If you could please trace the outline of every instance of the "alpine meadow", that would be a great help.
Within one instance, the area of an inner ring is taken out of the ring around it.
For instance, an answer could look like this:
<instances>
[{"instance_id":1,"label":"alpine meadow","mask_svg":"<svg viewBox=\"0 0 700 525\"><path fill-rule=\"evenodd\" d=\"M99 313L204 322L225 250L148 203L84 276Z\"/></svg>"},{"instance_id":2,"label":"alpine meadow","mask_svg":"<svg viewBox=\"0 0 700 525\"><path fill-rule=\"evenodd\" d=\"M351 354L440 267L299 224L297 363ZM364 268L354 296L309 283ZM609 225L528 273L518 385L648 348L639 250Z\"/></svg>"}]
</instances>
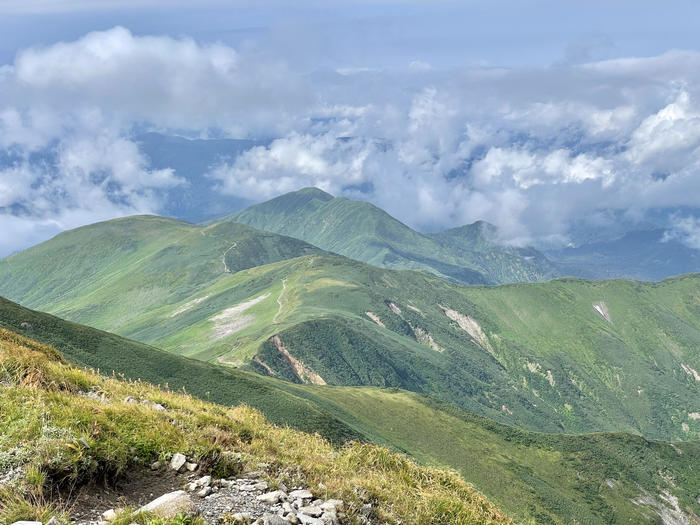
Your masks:
<instances>
[{"instance_id":1,"label":"alpine meadow","mask_svg":"<svg viewBox=\"0 0 700 525\"><path fill-rule=\"evenodd\" d=\"M0 525L700 525L700 43L696 2L647 2L642 10L628 2L481 1L275 2L81 0L0 2L0 434Z\"/></svg>"}]
</instances>

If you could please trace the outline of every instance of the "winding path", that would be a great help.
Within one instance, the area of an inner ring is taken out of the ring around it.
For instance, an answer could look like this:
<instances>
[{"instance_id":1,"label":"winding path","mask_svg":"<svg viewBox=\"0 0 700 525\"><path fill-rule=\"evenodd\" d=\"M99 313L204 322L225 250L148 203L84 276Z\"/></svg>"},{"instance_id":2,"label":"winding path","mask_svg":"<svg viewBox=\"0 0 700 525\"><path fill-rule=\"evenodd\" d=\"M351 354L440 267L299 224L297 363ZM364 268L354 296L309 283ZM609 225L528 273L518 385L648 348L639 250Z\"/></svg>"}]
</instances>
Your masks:
<instances>
[{"instance_id":1,"label":"winding path","mask_svg":"<svg viewBox=\"0 0 700 525\"><path fill-rule=\"evenodd\" d=\"M234 242L223 254L222 258L222 262L224 267L224 272L227 273L232 273L228 267L227 266L226 261L225 259L228 252L236 246L236 242Z\"/></svg>"},{"instance_id":2,"label":"winding path","mask_svg":"<svg viewBox=\"0 0 700 525\"><path fill-rule=\"evenodd\" d=\"M278 311L273 318L272 323L276 323L278 318L281 313L282 309L282 304L281 299L286 289L286 279L285 277L282 281L282 289L277 299L278 307Z\"/></svg>"}]
</instances>

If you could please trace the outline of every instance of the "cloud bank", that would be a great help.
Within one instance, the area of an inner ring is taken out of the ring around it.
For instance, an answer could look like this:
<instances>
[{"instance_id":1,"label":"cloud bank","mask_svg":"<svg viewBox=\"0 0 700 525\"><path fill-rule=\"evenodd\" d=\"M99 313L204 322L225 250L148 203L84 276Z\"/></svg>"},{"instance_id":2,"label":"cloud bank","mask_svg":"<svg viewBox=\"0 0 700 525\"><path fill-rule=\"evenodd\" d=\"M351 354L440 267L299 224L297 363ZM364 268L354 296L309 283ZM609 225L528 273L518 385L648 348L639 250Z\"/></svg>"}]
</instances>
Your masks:
<instances>
[{"instance_id":1,"label":"cloud bank","mask_svg":"<svg viewBox=\"0 0 700 525\"><path fill-rule=\"evenodd\" d=\"M498 224L505 241L517 243L567 243L572 224L621 215L641 222L649 209L700 207L700 53L675 51L657 57L624 59L533 69L465 68L445 71L417 59L400 68L310 68L281 58L272 45L244 45L240 49L165 36L137 36L121 26L107 31L90 33L77 40L21 51L12 64L0 67L0 223L5 233L0 240L0 254L23 248L65 228L116 216L162 210L164 192L189 184L176 168L153 170L133 138L138 131L151 130L187 135L269 139L269 145L253 147L234 159L212 165L205 179L215 191L258 201L311 184L335 194L372 201L406 223L421 229L447 228L482 219ZM690 215L676 221L677 238L690 245L697 245L697 217Z\"/></svg>"}]
</instances>

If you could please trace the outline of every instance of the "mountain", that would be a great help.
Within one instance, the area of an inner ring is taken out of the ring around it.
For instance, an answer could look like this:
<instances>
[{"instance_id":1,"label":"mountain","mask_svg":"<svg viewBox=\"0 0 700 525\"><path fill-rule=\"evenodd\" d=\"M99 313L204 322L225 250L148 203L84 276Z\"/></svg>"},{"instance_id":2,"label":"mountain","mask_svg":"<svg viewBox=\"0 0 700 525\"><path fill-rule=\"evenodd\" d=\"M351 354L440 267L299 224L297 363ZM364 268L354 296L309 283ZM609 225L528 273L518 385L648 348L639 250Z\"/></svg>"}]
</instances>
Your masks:
<instances>
[{"instance_id":1,"label":"mountain","mask_svg":"<svg viewBox=\"0 0 700 525\"><path fill-rule=\"evenodd\" d=\"M556 268L541 254L533 249L521 250L499 245L495 235L487 235L482 223L434 235L425 235L415 231L370 203L337 198L316 188L306 188L295 192L289 193L230 215L224 219L301 239L327 250L353 259L388 268L423 270L455 282L474 284L488 284L517 281L536 281L555 276Z\"/></svg>"},{"instance_id":2,"label":"mountain","mask_svg":"<svg viewBox=\"0 0 700 525\"><path fill-rule=\"evenodd\" d=\"M700 313L697 295L700 275L689 275L653 284L619 280L596 282L574 279L490 287L462 287L420 272L386 270L327 253L303 242L228 222L200 226L154 217L132 217L76 229L0 262L0 293L23 304L190 357L249 370L296 383L356 386L396 387L424 394L507 424L545 432L625 431L662 439L694 439L700 435L697 401L700 395Z\"/></svg>"},{"instance_id":3,"label":"mountain","mask_svg":"<svg viewBox=\"0 0 700 525\"><path fill-rule=\"evenodd\" d=\"M421 466L382 447L355 442L337 450L319 436L270 425L259 412L244 406L232 408L198 400L181 392L157 388L143 382L126 382L74 367L65 362L55 349L5 329L0 329L0 404L2 439L0 471L0 522L5 523L27 520L73 522L102 520L101 513L113 505L121 507L114 521L118 523L160 523L166 525L206 522L192 510L165 517L136 511L150 491L150 500L172 491L193 478L149 466L176 454L186 455L199 468L196 478L209 473L214 479L245 476L257 481L264 476L266 484L310 487L318 497L342 499L343 521L357 523L367 515L382 522L467 523L482 525L508 524L512 522L489 501L453 473ZM214 518L234 522L230 510L218 504ZM258 490L240 493L254 502Z\"/></svg>"},{"instance_id":4,"label":"mountain","mask_svg":"<svg viewBox=\"0 0 700 525\"><path fill-rule=\"evenodd\" d=\"M590 243L555 251L547 251L547 256L558 264L562 271L569 274L598 279L626 277L642 280L661 280L669 276L700 271L700 250L694 249L673 238L667 229L657 229L630 231L615 239Z\"/></svg>"},{"instance_id":5,"label":"mountain","mask_svg":"<svg viewBox=\"0 0 700 525\"><path fill-rule=\"evenodd\" d=\"M394 389L358 388L299 385L213 366L164 353L152 347L72 323L1 300L0 305L0 385L3 414L10 410L2 403L11 403L24 426L2 427L5 443L21 440L20 450L31 447L33 455L13 454L9 468L24 460L56 476L66 473L46 466L45 446L56 442L37 439L26 430L43 412L22 409L22 388L34 391L51 414L48 425L71 442L81 437L82 427L66 428L68 416L99 422L101 433L83 432L91 447L77 456L86 465L84 453L112 475L137 469L167 451L177 452L196 446L201 462L215 467L218 449L231 423L219 422L223 408L178 394L180 380L187 379L187 391L202 399L215 399L226 405L242 403L258 407L266 417L297 428L301 413L295 406L306 406L308 430L345 429L347 438L366 440L409 454L423 464L450 466L516 520L540 523L571 523L572 517L585 524L626 523L652 524L671 517L684 524L700 507L694 499L700 488L700 479L694 471L700 459L700 442L658 442L627 434L555 435L527 432L468 413L417 394ZM503 516L478 494L444 473L416 466L383 452L381 469L374 463L378 449L363 444L349 445L334 452L318 439L272 427L250 409L242 407L226 412L239 436L255 435L254 442L234 438L235 451L253 455L248 463L292 464L306 477L332 473L333 479L311 477L338 491L354 509L358 495L345 492L365 483L380 481L381 486L371 489L377 512L395 512L393 519L424 511L425 522L455 522L459 512L471 512L466 523L479 523L477 516ZM170 391L157 390L142 382L130 383L110 379L112 369L128 378L147 377L158 383L177 378ZM53 350L26 337L61 348L66 361L77 364L86 360L99 365L106 378L72 368ZM117 401L130 396L160 403L168 409L162 414ZM77 469L70 456L60 464L85 482L95 471ZM362 472L363 482L344 469L345 461ZM188 426L173 436L172 417ZM32 385L3 376L12 370L12 378L32 377ZM446 484L430 482L415 494L422 480L443 479ZM413 496L402 499L397 483L401 484ZM139 456L116 453L136 447ZM260 399L277 399L284 410ZM363 470L368 463L374 468L373 478ZM108 424L107 418L119 417L120 425ZM100 395L89 398L84 393L97 389ZM221 394L234 389L238 393L231 398ZM49 390L55 384L64 385L56 393ZM212 421L222 428L212 435ZM155 426L157 432L137 431ZM0 490L0 519L4 508ZM1 463L0 477L8 464Z\"/></svg>"}]
</instances>

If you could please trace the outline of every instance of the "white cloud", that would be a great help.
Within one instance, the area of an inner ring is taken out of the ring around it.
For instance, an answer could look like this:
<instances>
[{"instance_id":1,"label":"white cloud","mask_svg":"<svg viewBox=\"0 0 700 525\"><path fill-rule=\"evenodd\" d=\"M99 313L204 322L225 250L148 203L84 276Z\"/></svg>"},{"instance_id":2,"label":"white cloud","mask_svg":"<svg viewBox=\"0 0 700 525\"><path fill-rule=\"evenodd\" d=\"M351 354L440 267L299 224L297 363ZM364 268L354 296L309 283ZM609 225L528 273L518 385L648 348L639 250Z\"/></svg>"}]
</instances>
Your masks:
<instances>
[{"instance_id":1,"label":"white cloud","mask_svg":"<svg viewBox=\"0 0 700 525\"><path fill-rule=\"evenodd\" d=\"M213 190L258 201L311 184L336 194L371 200L405 222L419 228L441 229L483 219L496 223L508 240L519 243L548 239L565 240L572 222L608 216L600 210L617 210L642 219L647 208L697 206L700 187L700 53L674 52L655 57L533 69L468 68L445 71L416 62L401 69L362 67L308 71L277 56L271 46L232 47L164 36L137 36L121 27L88 34L77 40L19 52L13 65L0 69L0 214L0 220L33 240L27 229L34 220L37 233L120 214L160 210L164 192L187 184L174 169L153 170L131 139L134 128L272 139L268 145L253 148L235 159L216 164L208 174ZM16 245L6 241L0 252Z\"/></svg>"},{"instance_id":2,"label":"white cloud","mask_svg":"<svg viewBox=\"0 0 700 525\"><path fill-rule=\"evenodd\" d=\"M691 216L680 217L678 216L674 219L672 228L666 231L664 235L663 241L678 240L688 246L688 247L700 250L700 218Z\"/></svg>"}]
</instances>

